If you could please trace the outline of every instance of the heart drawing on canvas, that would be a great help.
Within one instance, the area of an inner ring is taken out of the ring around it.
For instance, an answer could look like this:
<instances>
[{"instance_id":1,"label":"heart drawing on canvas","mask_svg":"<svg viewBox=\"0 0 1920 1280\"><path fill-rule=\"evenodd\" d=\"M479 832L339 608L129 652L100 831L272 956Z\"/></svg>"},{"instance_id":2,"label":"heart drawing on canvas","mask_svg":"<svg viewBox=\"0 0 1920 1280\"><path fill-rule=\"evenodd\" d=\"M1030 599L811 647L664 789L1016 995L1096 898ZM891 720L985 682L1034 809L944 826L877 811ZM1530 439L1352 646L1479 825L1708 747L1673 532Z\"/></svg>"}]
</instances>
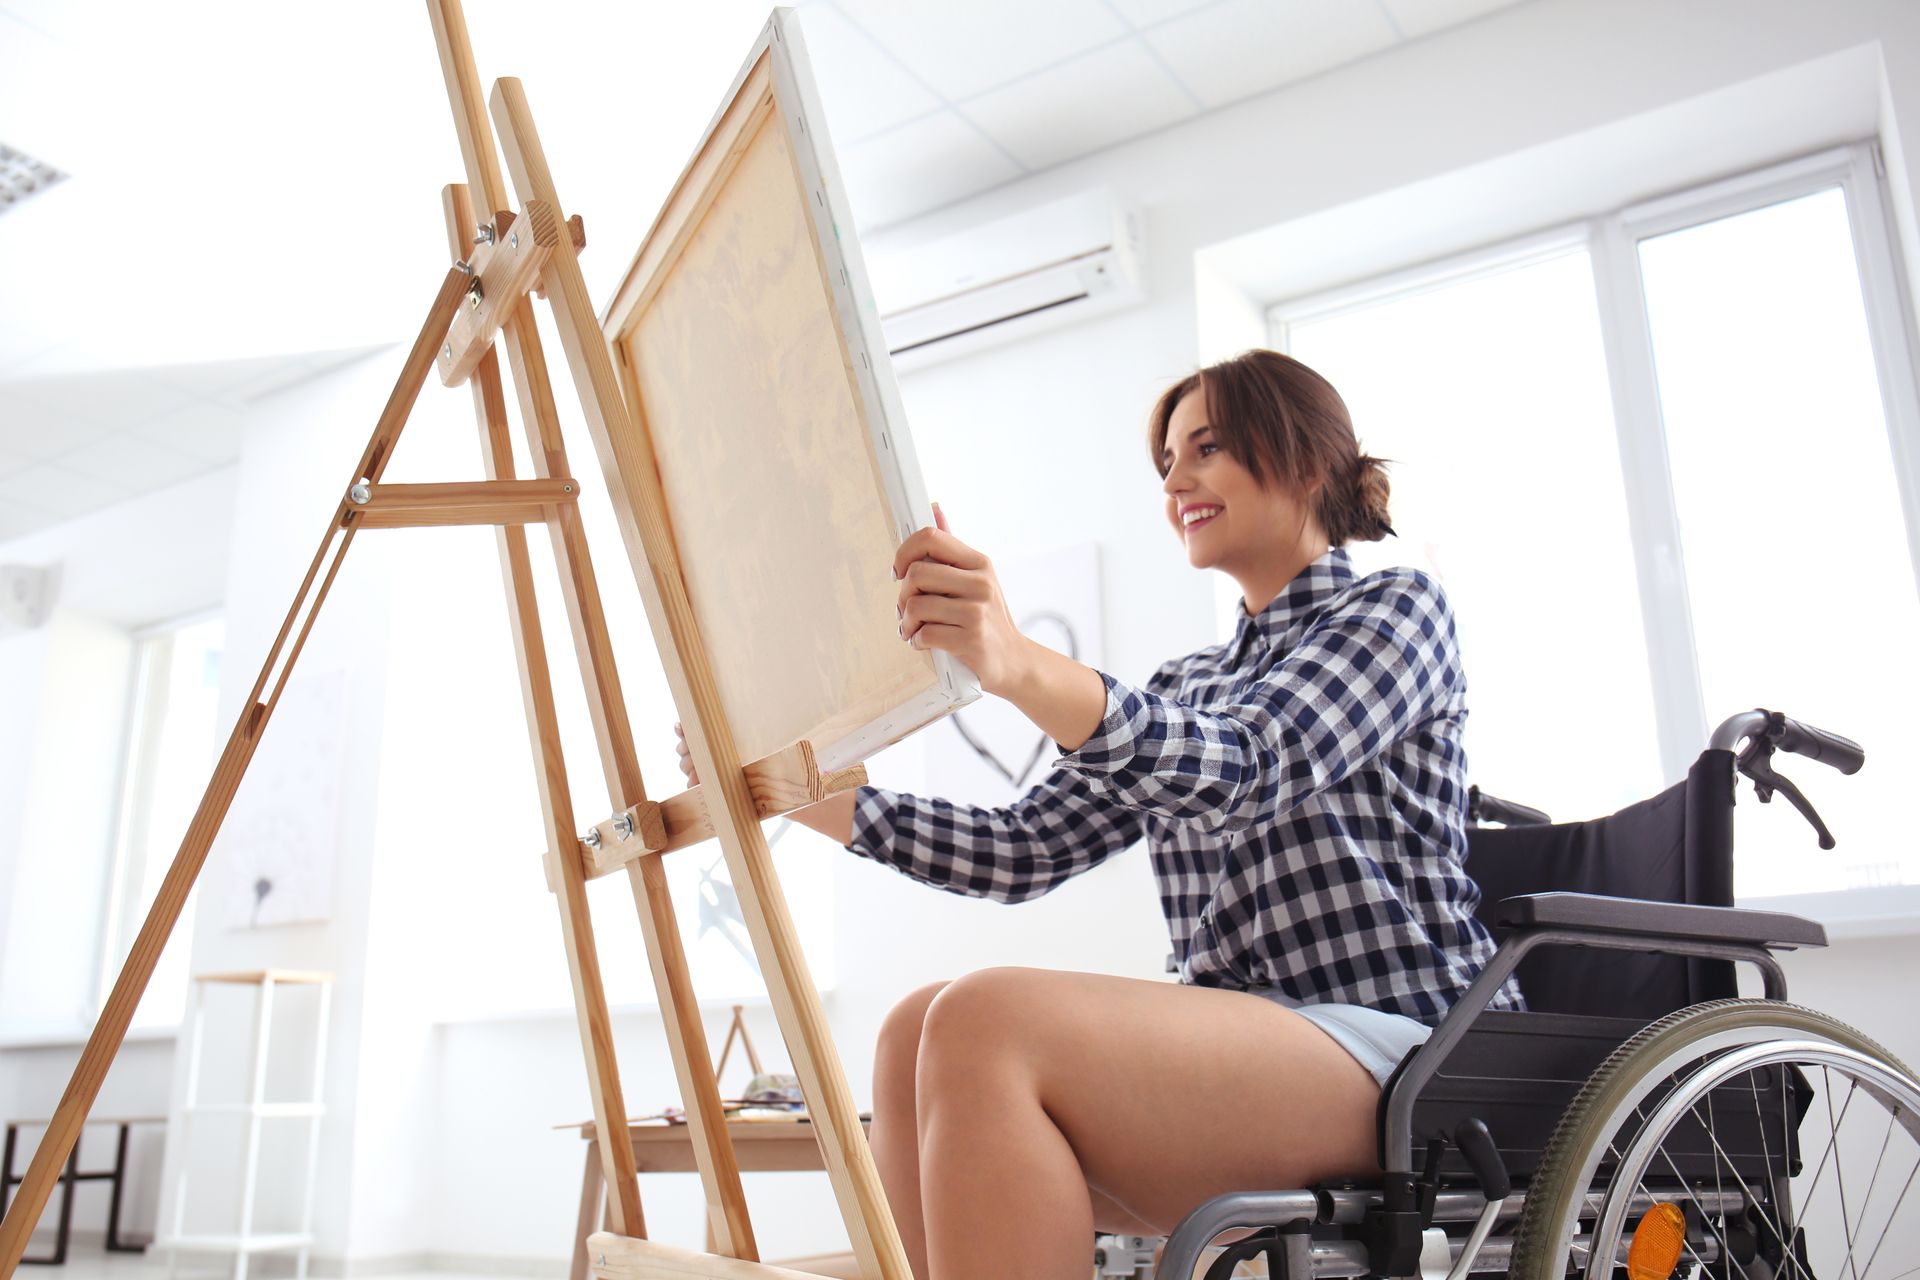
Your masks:
<instances>
[{"instance_id":1,"label":"heart drawing on canvas","mask_svg":"<svg viewBox=\"0 0 1920 1280\"><path fill-rule=\"evenodd\" d=\"M963 722L964 711L956 710L949 717L950 723L974 752L1016 787L1022 787L1051 744L1050 735L1041 732L1018 770L1010 766ZM1046 643L1045 639L1035 633L1036 627L1048 626L1059 635L1059 642L1049 645L1073 658L1078 658L1078 641L1071 623L1063 614L1044 609L1019 620L1018 625L1022 633Z\"/></svg>"}]
</instances>

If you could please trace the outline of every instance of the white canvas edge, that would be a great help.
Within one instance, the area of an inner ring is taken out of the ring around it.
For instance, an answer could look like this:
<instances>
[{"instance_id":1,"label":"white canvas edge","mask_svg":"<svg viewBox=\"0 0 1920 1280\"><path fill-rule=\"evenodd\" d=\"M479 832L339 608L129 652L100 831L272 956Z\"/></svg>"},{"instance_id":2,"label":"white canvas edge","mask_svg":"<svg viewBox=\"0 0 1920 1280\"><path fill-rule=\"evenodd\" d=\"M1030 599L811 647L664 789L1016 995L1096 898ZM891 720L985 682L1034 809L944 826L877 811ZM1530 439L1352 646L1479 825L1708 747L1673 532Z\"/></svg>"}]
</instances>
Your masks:
<instances>
[{"instance_id":1,"label":"white canvas edge","mask_svg":"<svg viewBox=\"0 0 1920 1280\"><path fill-rule=\"evenodd\" d=\"M798 169L831 292L854 367L855 383L888 500L896 539L903 542L914 530L935 525L913 445L844 189L823 122L824 118L794 8L776 6L747 66L763 45L769 48L775 100ZM939 684L839 740L815 749L820 769L833 770L857 763L910 733L978 699L983 694L976 675L962 662L941 650L931 652Z\"/></svg>"}]
</instances>

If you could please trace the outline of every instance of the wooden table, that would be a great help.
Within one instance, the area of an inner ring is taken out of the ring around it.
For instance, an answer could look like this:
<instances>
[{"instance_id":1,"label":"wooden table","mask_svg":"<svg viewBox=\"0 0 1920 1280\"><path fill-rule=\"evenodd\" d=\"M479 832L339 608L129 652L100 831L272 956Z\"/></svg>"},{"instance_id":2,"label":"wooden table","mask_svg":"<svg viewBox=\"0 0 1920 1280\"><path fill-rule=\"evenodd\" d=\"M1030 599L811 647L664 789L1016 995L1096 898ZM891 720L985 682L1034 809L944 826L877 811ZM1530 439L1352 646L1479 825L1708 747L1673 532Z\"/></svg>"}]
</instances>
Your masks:
<instances>
[{"instance_id":1,"label":"wooden table","mask_svg":"<svg viewBox=\"0 0 1920 1280\"><path fill-rule=\"evenodd\" d=\"M813 1124L803 1119L730 1120L726 1123L741 1172L825 1170ZM629 1134L639 1173L698 1172L688 1125L655 1121L630 1123ZM604 1187L594 1122L585 1121L556 1127L579 1130L586 1143L585 1165L570 1280L587 1280L589 1273L586 1240L600 1218ZM780 1261L777 1265L843 1280L861 1280L855 1255L846 1253ZM715 1243L709 1223L705 1241L705 1251L714 1252ZM861 1114L863 1134L870 1126L871 1115Z\"/></svg>"}]
</instances>

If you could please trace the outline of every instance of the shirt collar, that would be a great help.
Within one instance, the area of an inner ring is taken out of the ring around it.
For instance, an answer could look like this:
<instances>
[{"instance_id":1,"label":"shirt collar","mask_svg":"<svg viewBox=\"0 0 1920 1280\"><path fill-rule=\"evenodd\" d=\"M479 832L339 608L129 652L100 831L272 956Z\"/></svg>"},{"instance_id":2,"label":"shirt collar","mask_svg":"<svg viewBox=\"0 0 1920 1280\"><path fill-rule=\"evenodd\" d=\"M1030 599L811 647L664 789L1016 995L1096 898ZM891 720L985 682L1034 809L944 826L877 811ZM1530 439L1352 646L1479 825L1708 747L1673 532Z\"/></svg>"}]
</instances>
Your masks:
<instances>
[{"instance_id":1,"label":"shirt collar","mask_svg":"<svg viewBox=\"0 0 1920 1280\"><path fill-rule=\"evenodd\" d=\"M1279 646L1290 630L1326 599L1350 586L1357 578L1349 552L1343 547L1332 547L1320 557L1306 565L1258 614L1249 615L1243 594L1235 605L1235 635L1232 648L1236 666L1247 653L1250 637L1257 634L1264 646Z\"/></svg>"}]
</instances>

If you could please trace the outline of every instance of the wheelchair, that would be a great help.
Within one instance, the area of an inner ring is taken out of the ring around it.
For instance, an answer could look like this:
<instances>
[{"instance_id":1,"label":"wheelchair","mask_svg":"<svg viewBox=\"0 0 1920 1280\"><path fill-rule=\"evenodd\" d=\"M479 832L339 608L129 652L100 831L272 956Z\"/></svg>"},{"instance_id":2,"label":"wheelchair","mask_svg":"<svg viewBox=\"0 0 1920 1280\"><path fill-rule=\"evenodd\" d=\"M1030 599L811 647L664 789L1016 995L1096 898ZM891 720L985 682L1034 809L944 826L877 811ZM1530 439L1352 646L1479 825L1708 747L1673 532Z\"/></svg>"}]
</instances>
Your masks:
<instances>
[{"instance_id":1,"label":"wheelchair","mask_svg":"<svg viewBox=\"0 0 1920 1280\"><path fill-rule=\"evenodd\" d=\"M1470 789L1468 866L1484 893L1477 913L1499 940L1497 953L1423 1044L1408 1052L1383 1087L1376 1123L1382 1176L1303 1189L1222 1194L1191 1209L1156 1251L1157 1237L1096 1236L1095 1276L1188 1280L1225 1232L1252 1231L1217 1250L1203 1280L1228 1280L1246 1262L1276 1280L1316 1277L1583 1280L1896 1280L1920 1270L1920 1079L1874 1041L1829 1016L1790 1002L1775 951L1826 945L1824 928L1799 916L1734 908L1732 866L1736 775L1750 779L1761 802L1783 793L1831 849L1835 841L1800 790L1770 767L1776 749L1854 773L1865 759L1855 742L1758 708L1722 722L1684 780L1658 795L1596 820L1555 825L1545 814ZM1528 1012L1486 1009L1500 983L1516 972ZM1735 963L1758 968L1765 998L1738 997Z\"/></svg>"}]
</instances>

